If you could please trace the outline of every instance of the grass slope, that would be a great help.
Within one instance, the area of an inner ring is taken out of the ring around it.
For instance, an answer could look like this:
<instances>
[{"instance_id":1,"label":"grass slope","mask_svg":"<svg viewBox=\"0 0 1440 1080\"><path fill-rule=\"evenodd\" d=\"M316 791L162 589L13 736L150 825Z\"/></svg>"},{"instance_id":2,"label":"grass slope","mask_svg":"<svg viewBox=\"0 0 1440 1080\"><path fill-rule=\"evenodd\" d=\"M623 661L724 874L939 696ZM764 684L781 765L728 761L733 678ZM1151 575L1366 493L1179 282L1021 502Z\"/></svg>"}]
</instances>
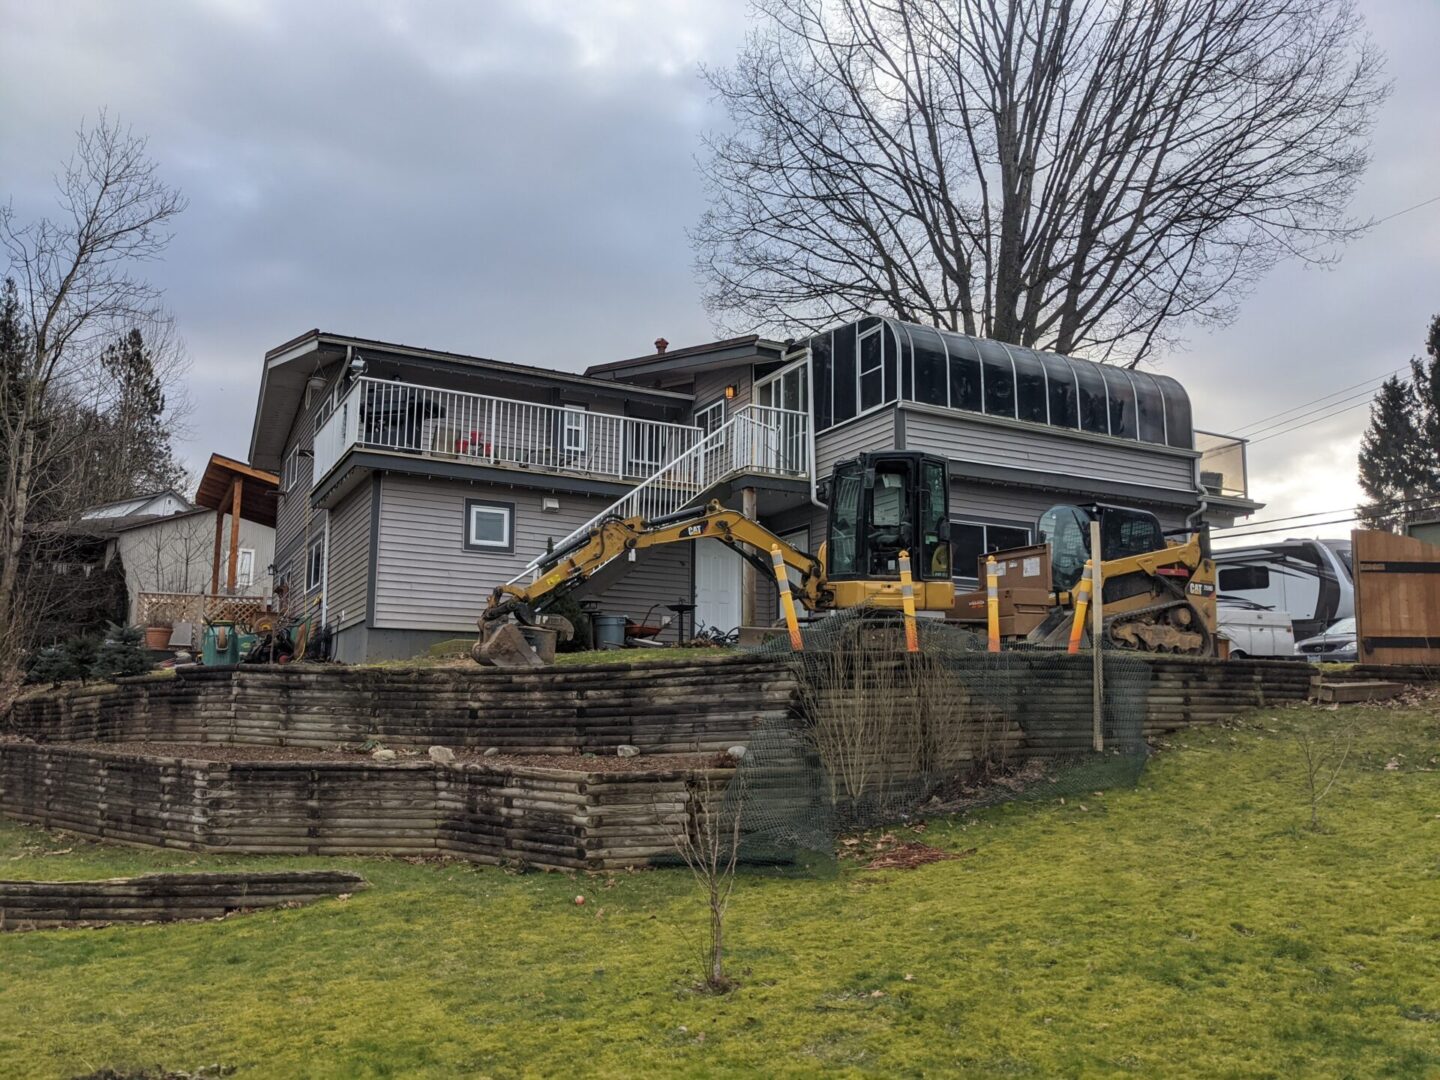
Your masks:
<instances>
[{"instance_id":1,"label":"grass slope","mask_svg":"<svg viewBox=\"0 0 1440 1080\"><path fill-rule=\"evenodd\" d=\"M1244 728L1190 732L1153 761L1139 788L1053 804L1011 804L962 821L929 823L925 841L977 854L911 871L846 870L832 880L743 879L731 907L732 966L743 987L723 998L692 993L683 927L697 927L701 912L687 875L673 871L579 878L399 861L193 858L97 845L0 824L0 877L82 877L181 867L340 865L358 867L374 885L353 899L211 923L12 934L0 938L0 1077L64 1077L105 1066L229 1064L251 1077L767 1074L1046 1076L1437 1076L1440 1065L1440 716L1423 703L1407 709L1294 710L1254 714ZM1341 780L1321 810L1325 831L1309 832L1298 753L1286 725L1355 726L1361 733Z\"/></svg>"}]
</instances>

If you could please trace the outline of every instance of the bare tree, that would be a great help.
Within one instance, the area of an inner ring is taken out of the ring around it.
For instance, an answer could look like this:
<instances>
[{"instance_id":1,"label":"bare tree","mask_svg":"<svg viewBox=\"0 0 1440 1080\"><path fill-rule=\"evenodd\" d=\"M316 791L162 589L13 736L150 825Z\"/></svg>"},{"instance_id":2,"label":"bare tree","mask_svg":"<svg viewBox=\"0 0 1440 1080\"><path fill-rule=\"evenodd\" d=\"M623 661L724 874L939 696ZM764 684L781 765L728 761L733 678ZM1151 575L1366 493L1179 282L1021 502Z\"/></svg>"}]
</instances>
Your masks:
<instances>
[{"instance_id":1,"label":"bare tree","mask_svg":"<svg viewBox=\"0 0 1440 1080\"><path fill-rule=\"evenodd\" d=\"M131 328L153 324L159 318L157 289L134 274L137 264L160 256L170 239L169 223L184 207L182 196L162 182L144 141L101 114L95 125L79 130L74 154L56 180L58 216L21 224L10 207L0 208L0 242L9 260L9 275L17 282L21 340L12 355L8 350L0 413L0 624L20 615L17 596L25 532L42 508L64 505L63 495L74 493L85 455L77 452L87 435L83 418L107 390L98 375L100 350ZM15 656L0 656L0 669L13 668Z\"/></svg>"},{"instance_id":2,"label":"bare tree","mask_svg":"<svg viewBox=\"0 0 1440 1080\"><path fill-rule=\"evenodd\" d=\"M1249 286L1282 257L1323 261L1362 227L1343 214L1368 160L1368 131L1389 86L1351 0L757 0L759 22L732 68L704 72L732 119L733 132L706 140L711 206L693 233L710 308L719 318L807 329L860 313L884 313L1019 344L1137 362L1188 322L1225 321Z\"/></svg>"},{"instance_id":3,"label":"bare tree","mask_svg":"<svg viewBox=\"0 0 1440 1080\"><path fill-rule=\"evenodd\" d=\"M672 828L671 839L677 853L689 869L704 895L707 910L706 931L700 959L705 988L720 994L734 988L724 969L725 921L739 857L744 797L743 774L738 771L729 779L730 791L725 782L704 776L687 784L686 799L679 821Z\"/></svg>"},{"instance_id":4,"label":"bare tree","mask_svg":"<svg viewBox=\"0 0 1440 1080\"><path fill-rule=\"evenodd\" d=\"M1303 764L1310 811L1309 828L1313 831L1320 831L1318 807L1334 786L1353 746L1354 729L1332 732L1328 739L1321 739L1308 727L1299 727L1295 733Z\"/></svg>"}]
</instances>

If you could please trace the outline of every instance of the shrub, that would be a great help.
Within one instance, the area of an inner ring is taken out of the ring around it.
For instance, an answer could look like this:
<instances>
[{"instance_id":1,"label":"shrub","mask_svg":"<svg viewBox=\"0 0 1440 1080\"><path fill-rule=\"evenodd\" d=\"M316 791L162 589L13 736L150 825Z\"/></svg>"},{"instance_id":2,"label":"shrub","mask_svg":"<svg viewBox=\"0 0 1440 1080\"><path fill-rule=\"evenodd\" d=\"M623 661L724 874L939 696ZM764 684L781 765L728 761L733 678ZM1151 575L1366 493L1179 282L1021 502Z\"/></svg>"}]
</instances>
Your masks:
<instances>
[{"instance_id":1,"label":"shrub","mask_svg":"<svg viewBox=\"0 0 1440 1080\"><path fill-rule=\"evenodd\" d=\"M143 632L140 628L111 624L105 639L98 649L90 674L96 678L105 679L143 674L150 669L151 664L143 646Z\"/></svg>"}]
</instances>

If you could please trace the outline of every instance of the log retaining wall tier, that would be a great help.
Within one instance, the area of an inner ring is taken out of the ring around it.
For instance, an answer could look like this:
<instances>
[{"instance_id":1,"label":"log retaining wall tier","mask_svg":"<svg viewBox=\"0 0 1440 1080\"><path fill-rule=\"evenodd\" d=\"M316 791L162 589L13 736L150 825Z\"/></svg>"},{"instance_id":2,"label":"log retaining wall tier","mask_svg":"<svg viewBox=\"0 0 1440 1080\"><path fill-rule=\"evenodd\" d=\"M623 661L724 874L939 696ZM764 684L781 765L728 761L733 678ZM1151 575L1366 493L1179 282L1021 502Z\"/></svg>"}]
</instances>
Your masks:
<instances>
[{"instance_id":1,"label":"log retaining wall tier","mask_svg":"<svg viewBox=\"0 0 1440 1080\"><path fill-rule=\"evenodd\" d=\"M309 855L454 855L484 863L524 863L557 868L608 869L642 865L671 850L671 835L698 783L709 779L722 788L733 770L685 768L605 772L469 763L341 761L232 763L201 761L82 746L0 741L0 812L11 818L99 840L210 853Z\"/></svg>"},{"instance_id":2,"label":"log retaining wall tier","mask_svg":"<svg viewBox=\"0 0 1440 1080\"><path fill-rule=\"evenodd\" d=\"M23 930L120 922L172 921L223 917L234 912L307 903L325 897L351 893L368 887L361 875L344 871L297 870L289 871L154 874L130 878L75 882L31 881L0 881L0 930Z\"/></svg>"}]
</instances>

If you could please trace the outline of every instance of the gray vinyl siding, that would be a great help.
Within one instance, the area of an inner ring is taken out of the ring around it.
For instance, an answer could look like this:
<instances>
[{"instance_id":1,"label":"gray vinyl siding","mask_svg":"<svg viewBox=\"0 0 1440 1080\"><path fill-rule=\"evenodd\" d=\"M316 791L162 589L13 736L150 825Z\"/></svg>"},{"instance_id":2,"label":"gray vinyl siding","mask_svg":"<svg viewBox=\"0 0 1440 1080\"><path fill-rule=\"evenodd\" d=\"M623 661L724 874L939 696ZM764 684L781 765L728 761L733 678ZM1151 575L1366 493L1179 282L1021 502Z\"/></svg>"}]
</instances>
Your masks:
<instances>
[{"instance_id":1,"label":"gray vinyl siding","mask_svg":"<svg viewBox=\"0 0 1440 1080\"><path fill-rule=\"evenodd\" d=\"M862 451L892 449L896 447L895 436L896 409L891 404L820 433L816 436L816 477L822 481L828 478L835 462L854 456Z\"/></svg>"},{"instance_id":2,"label":"gray vinyl siding","mask_svg":"<svg viewBox=\"0 0 1440 1080\"><path fill-rule=\"evenodd\" d=\"M288 582L293 597L303 594L305 586L306 553L310 538L319 535L324 526L324 514L312 509L309 496L313 481L313 455L314 417L325 395L317 392L308 405L301 408L282 457L281 471L294 448L304 451L297 459L296 479L293 487L278 496L275 536L275 564L277 568L277 582L282 579Z\"/></svg>"},{"instance_id":3,"label":"gray vinyl siding","mask_svg":"<svg viewBox=\"0 0 1440 1080\"><path fill-rule=\"evenodd\" d=\"M736 395L727 404L727 419L739 409L751 403L753 382L751 369L745 365L736 367L698 373L695 378L693 386L694 404L696 408L702 408L723 398L725 386L736 385Z\"/></svg>"},{"instance_id":4,"label":"gray vinyl siding","mask_svg":"<svg viewBox=\"0 0 1440 1080\"><path fill-rule=\"evenodd\" d=\"M371 483L367 482L360 485L331 511L330 527L327 611L329 619L338 630L365 621L369 591L369 557L373 496Z\"/></svg>"},{"instance_id":5,"label":"gray vinyl siding","mask_svg":"<svg viewBox=\"0 0 1440 1080\"><path fill-rule=\"evenodd\" d=\"M542 512L543 493L530 490L388 475L382 481L377 541L373 627L382 628L471 632L492 588L521 573L529 559L544 551L549 539L557 542L611 502L599 496L559 495L560 512ZM634 564L610 566L604 574L600 609L639 616L654 603L668 604L692 596L689 548L642 553ZM514 504L514 553L465 550L463 543L464 509L467 498Z\"/></svg>"},{"instance_id":6,"label":"gray vinyl siding","mask_svg":"<svg viewBox=\"0 0 1440 1080\"><path fill-rule=\"evenodd\" d=\"M942 413L908 407L904 409L905 448L940 454L955 462L1026 470L1062 487L1065 476L1142 485L1169 490L1191 492L1195 489L1194 453L1080 434L1066 435L1044 427L987 419L964 413Z\"/></svg>"}]
</instances>

